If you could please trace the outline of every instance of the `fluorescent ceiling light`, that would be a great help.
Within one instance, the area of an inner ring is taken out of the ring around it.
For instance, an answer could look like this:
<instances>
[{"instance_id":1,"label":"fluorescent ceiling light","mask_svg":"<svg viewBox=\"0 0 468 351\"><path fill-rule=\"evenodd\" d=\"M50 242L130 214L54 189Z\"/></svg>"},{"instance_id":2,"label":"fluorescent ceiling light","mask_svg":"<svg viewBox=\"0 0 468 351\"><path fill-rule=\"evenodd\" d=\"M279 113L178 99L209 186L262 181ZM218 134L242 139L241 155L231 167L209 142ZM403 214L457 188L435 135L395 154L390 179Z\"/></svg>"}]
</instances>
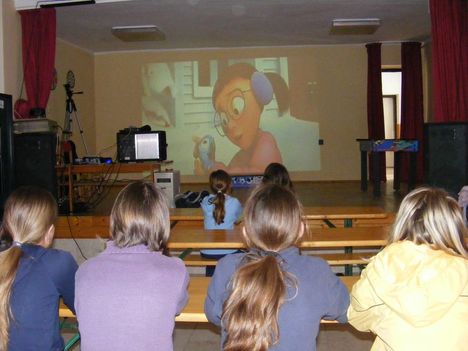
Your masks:
<instances>
[{"instance_id":1,"label":"fluorescent ceiling light","mask_svg":"<svg viewBox=\"0 0 468 351\"><path fill-rule=\"evenodd\" d=\"M376 18L362 18L360 19L334 19L332 23L333 27L347 27L360 26L358 27L365 26L380 26L380 19Z\"/></svg>"},{"instance_id":2,"label":"fluorescent ceiling light","mask_svg":"<svg viewBox=\"0 0 468 351\"><path fill-rule=\"evenodd\" d=\"M94 4L97 2L94 0L51 0L49 1L38 1L37 4L40 8L59 7L69 6L78 5L83 5Z\"/></svg>"},{"instance_id":3,"label":"fluorescent ceiling light","mask_svg":"<svg viewBox=\"0 0 468 351\"><path fill-rule=\"evenodd\" d=\"M135 25L133 26L114 26L111 31L113 35L121 40L130 42L135 41L160 41L165 40L165 34L155 25Z\"/></svg>"},{"instance_id":4,"label":"fluorescent ceiling light","mask_svg":"<svg viewBox=\"0 0 468 351\"><path fill-rule=\"evenodd\" d=\"M356 19L333 19L331 28L330 33L333 34L363 35L367 35L375 33L381 23L379 18L358 18Z\"/></svg>"}]
</instances>

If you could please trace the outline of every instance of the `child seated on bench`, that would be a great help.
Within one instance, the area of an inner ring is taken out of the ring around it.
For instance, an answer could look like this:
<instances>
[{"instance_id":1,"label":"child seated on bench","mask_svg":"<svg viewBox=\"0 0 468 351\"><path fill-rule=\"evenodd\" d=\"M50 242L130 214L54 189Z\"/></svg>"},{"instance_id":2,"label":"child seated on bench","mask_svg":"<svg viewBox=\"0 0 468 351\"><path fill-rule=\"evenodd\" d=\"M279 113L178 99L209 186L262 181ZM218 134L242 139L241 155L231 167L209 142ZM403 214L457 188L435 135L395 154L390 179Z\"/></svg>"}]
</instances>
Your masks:
<instances>
[{"instance_id":1,"label":"child seated on bench","mask_svg":"<svg viewBox=\"0 0 468 351\"><path fill-rule=\"evenodd\" d=\"M78 265L70 253L50 248L54 237L57 214L57 204L52 194L40 188L28 186L16 189L6 201L2 227L2 237L12 242L11 246L0 253L0 350L18 351L29 350L47 351L54 350L63 350L64 344L60 331L58 311L60 297L74 313L74 278Z\"/></svg>"},{"instance_id":2,"label":"child seated on bench","mask_svg":"<svg viewBox=\"0 0 468 351\"><path fill-rule=\"evenodd\" d=\"M200 204L204 214L204 228L209 230L220 229L233 229L235 224L240 218L242 214L242 206L237 198L230 195L231 189L231 177L225 170L216 170L210 174L209 183L212 194L205 197ZM237 252L239 250L217 249L208 249L204 250L200 250L201 256L205 258L214 259L218 260L228 254ZM206 276L212 276L216 266L206 266Z\"/></svg>"},{"instance_id":3,"label":"child seated on bench","mask_svg":"<svg viewBox=\"0 0 468 351\"><path fill-rule=\"evenodd\" d=\"M275 184L283 186L294 192L294 188L287 169L285 166L279 163L270 163L266 168L264 172L262 183L265 184Z\"/></svg>"},{"instance_id":4,"label":"child seated on bench","mask_svg":"<svg viewBox=\"0 0 468 351\"><path fill-rule=\"evenodd\" d=\"M81 350L130 350L147 351L152 350L173 351L172 337L176 315L180 313L188 299L187 289L189 277L183 262L179 258L163 256L162 251L169 237L170 224L169 219L169 212L164 194L151 183L135 182L124 188L119 194L112 209L110 219L110 232L112 240L108 242L105 251L81 265L76 275L76 289L75 308L81 336Z\"/></svg>"},{"instance_id":5,"label":"child seated on bench","mask_svg":"<svg viewBox=\"0 0 468 351\"><path fill-rule=\"evenodd\" d=\"M223 351L238 350L266 351L273 347L277 351L287 351L296 350L307 351L316 350L316 340L321 319L337 320L341 322L347 322L346 313L349 303L349 294L346 287L332 271L323 259L300 255L297 245L306 229L302 217L302 207L294 193L284 187L273 184L265 184L254 190L246 204L243 234L249 252L228 255L220 260L210 284L205 302L205 313L209 321L222 328L222 347Z\"/></svg>"},{"instance_id":6,"label":"child seated on bench","mask_svg":"<svg viewBox=\"0 0 468 351\"><path fill-rule=\"evenodd\" d=\"M374 257L363 271L360 280L354 285L351 295L351 303L348 313L349 322L357 329L363 331L371 331L377 335L372 350L423 350L427 351L452 350L466 350L468 343L468 255L466 241L468 232L464 224L457 202L443 190L426 187L422 187L411 192L402 201L392 230L390 234L388 246Z\"/></svg>"}]
</instances>

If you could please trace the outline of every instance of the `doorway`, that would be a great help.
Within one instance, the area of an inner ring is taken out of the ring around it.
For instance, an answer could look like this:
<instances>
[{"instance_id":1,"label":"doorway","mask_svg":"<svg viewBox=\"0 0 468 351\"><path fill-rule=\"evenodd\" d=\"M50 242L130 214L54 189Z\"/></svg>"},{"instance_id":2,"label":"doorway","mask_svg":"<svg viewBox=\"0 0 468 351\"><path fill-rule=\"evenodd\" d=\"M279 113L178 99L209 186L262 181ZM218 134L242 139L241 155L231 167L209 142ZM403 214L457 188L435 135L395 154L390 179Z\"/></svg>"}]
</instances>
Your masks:
<instances>
[{"instance_id":1,"label":"doorway","mask_svg":"<svg viewBox=\"0 0 468 351\"><path fill-rule=\"evenodd\" d=\"M392 69L390 70L382 70L382 81L383 103L385 138L388 139L400 139L400 116L401 82L401 70L397 69ZM387 180L393 180L394 174L394 152L386 152L386 170Z\"/></svg>"}]
</instances>

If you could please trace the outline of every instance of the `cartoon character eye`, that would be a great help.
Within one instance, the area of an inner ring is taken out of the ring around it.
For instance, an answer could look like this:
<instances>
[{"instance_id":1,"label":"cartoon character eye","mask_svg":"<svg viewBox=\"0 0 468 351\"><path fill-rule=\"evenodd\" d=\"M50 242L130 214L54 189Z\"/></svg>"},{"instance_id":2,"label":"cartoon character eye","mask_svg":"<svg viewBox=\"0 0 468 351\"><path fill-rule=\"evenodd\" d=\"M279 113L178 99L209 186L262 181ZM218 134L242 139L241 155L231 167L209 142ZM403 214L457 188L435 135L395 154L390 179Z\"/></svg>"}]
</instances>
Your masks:
<instances>
[{"instance_id":1,"label":"cartoon character eye","mask_svg":"<svg viewBox=\"0 0 468 351\"><path fill-rule=\"evenodd\" d=\"M244 111L245 105L245 101L243 97L237 96L233 98L231 103L232 105L233 118L238 118L243 111Z\"/></svg>"}]
</instances>

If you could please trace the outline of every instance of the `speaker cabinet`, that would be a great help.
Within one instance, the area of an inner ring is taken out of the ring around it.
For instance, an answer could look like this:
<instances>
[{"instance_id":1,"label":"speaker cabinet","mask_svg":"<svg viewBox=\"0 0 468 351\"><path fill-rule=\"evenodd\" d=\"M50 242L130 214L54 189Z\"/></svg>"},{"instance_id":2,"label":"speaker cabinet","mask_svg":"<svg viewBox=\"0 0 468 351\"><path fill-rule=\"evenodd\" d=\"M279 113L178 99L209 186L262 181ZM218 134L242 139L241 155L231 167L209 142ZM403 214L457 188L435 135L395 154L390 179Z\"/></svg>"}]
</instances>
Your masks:
<instances>
[{"instance_id":1,"label":"speaker cabinet","mask_svg":"<svg viewBox=\"0 0 468 351\"><path fill-rule=\"evenodd\" d=\"M458 192L464 185L468 185L468 123L465 122L455 123L426 123L424 127L425 135L425 183L435 186L443 188L456 198Z\"/></svg>"},{"instance_id":2,"label":"speaker cabinet","mask_svg":"<svg viewBox=\"0 0 468 351\"><path fill-rule=\"evenodd\" d=\"M56 162L56 135L53 133L24 133L14 135L15 165L15 183L16 187L27 185L34 185L45 189L52 193L57 199L57 180L55 168Z\"/></svg>"},{"instance_id":3,"label":"speaker cabinet","mask_svg":"<svg viewBox=\"0 0 468 351\"><path fill-rule=\"evenodd\" d=\"M0 212L3 214L4 203L14 187L13 156L13 120L12 97L11 95L4 94L0 94L0 173Z\"/></svg>"}]
</instances>

